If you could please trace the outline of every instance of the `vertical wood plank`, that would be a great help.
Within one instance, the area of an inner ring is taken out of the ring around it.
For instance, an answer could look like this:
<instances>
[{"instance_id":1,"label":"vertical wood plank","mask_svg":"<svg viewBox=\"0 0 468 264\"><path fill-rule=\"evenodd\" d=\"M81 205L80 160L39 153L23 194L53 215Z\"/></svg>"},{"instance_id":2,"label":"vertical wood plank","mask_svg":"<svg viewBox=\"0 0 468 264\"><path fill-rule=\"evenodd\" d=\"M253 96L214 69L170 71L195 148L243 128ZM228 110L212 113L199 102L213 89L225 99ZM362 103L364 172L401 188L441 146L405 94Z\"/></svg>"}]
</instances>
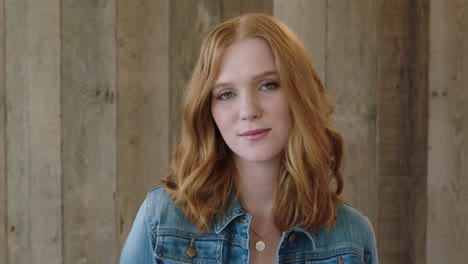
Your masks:
<instances>
[{"instance_id":1,"label":"vertical wood plank","mask_svg":"<svg viewBox=\"0 0 468 264\"><path fill-rule=\"evenodd\" d=\"M376 21L377 11L376 2L371 0L361 1L348 1L332 0L327 2L326 79L327 88L332 98L336 103L337 119L333 125L343 134L346 144L344 179L345 183L344 192L345 199L358 209L364 212L375 226L377 225L377 184L378 180L377 159L377 139L376 135L377 117L376 61L376 40L377 36Z\"/></svg>"},{"instance_id":2,"label":"vertical wood plank","mask_svg":"<svg viewBox=\"0 0 468 264\"><path fill-rule=\"evenodd\" d=\"M429 115L428 190L429 198L428 203L427 248L426 258L428 264L443 263L465 263L468 258L468 208L467 204L468 196L468 90L468 2L459 0L449 1L431 0L430 32L429 99Z\"/></svg>"},{"instance_id":3,"label":"vertical wood plank","mask_svg":"<svg viewBox=\"0 0 468 264\"><path fill-rule=\"evenodd\" d=\"M6 229L7 211L7 202L6 197L7 193L6 182L6 159L5 155L6 151L5 132L6 131L5 115L6 108L5 101L5 67L4 69L5 62L4 57L5 51L4 26L5 28L4 13L4 0L0 0L0 264L7 264L7 233Z\"/></svg>"},{"instance_id":4,"label":"vertical wood plank","mask_svg":"<svg viewBox=\"0 0 468 264\"><path fill-rule=\"evenodd\" d=\"M12 1L5 1L5 7L8 11L5 18L6 53L9 58L5 58L6 64L5 74L6 76L6 101L7 109L6 116L8 125L6 128L6 139L8 152L6 153L7 163L7 174L9 177L7 181L7 190L14 190L14 193L7 192L7 203L8 242L8 263L28 263L32 262L30 240L30 216L29 207L30 195L29 191L30 181L30 169L28 165L30 159L30 155L28 143L28 131L27 122L28 118L27 105L27 93L28 93L26 56L27 50L26 42L23 41L27 31L27 26L25 10L27 5L26 0ZM11 105L20 105L24 107L8 107ZM9 89L14 87L22 87L22 89ZM8 144L8 142L15 142L15 144Z\"/></svg>"},{"instance_id":5,"label":"vertical wood plank","mask_svg":"<svg viewBox=\"0 0 468 264\"><path fill-rule=\"evenodd\" d=\"M170 3L170 94L170 145L173 151L178 137L180 134L181 123L180 102L185 86L192 72L199 55L201 45L203 40L212 29L221 22L221 5L220 1L212 0L190 1L180 0L172 0Z\"/></svg>"},{"instance_id":6,"label":"vertical wood plank","mask_svg":"<svg viewBox=\"0 0 468 264\"><path fill-rule=\"evenodd\" d=\"M116 0L62 0L62 91L63 139L62 143L63 157L63 199L64 217L63 221L64 251L64 264L87 263L116 263L118 250L116 215L116 138L116 47Z\"/></svg>"},{"instance_id":7,"label":"vertical wood plank","mask_svg":"<svg viewBox=\"0 0 468 264\"><path fill-rule=\"evenodd\" d=\"M379 252L381 259L387 263L424 263L424 255L426 176L427 102L427 88L428 26L427 22L428 10L427 1L390 0L381 2L380 20L379 55L379 166L380 173L379 186L379 204L377 233L379 237Z\"/></svg>"},{"instance_id":8,"label":"vertical wood plank","mask_svg":"<svg viewBox=\"0 0 468 264\"><path fill-rule=\"evenodd\" d=\"M267 14L273 14L273 0L258 0L254 1L248 0L222 0L222 19L223 21L236 16L247 13L254 12L259 12Z\"/></svg>"},{"instance_id":9,"label":"vertical wood plank","mask_svg":"<svg viewBox=\"0 0 468 264\"><path fill-rule=\"evenodd\" d=\"M301 38L308 51L311 56L313 62L319 73L322 80L326 81L325 70L326 41L327 1L325 0L316 0L312 1L306 0L273 0L273 15L284 22L286 24Z\"/></svg>"},{"instance_id":10,"label":"vertical wood plank","mask_svg":"<svg viewBox=\"0 0 468 264\"><path fill-rule=\"evenodd\" d=\"M60 150L60 41L59 6L58 0L50 0L41 2L25 0L5 1L6 15L5 19L6 49L6 111L7 125L6 129L8 190L8 263L32 263L38 260L47 263L62 263L61 209Z\"/></svg>"},{"instance_id":11,"label":"vertical wood plank","mask_svg":"<svg viewBox=\"0 0 468 264\"><path fill-rule=\"evenodd\" d=\"M169 0L148 1L144 0L132 1L120 0L118 4L118 70L117 77L118 97L117 144L118 170L117 189L119 237L119 249L121 249L131 227L139 207L146 196L147 191L159 181L167 172L169 160L169 27Z\"/></svg>"},{"instance_id":12,"label":"vertical wood plank","mask_svg":"<svg viewBox=\"0 0 468 264\"><path fill-rule=\"evenodd\" d=\"M410 91L411 98L409 115L413 116L413 132L412 137L413 145L408 148L410 154L410 162L411 166L409 172L413 180L413 189L408 191L412 200L409 204L411 208L411 213L409 221L410 241L411 239L412 249L404 249L412 251L413 259L415 264L426 264L427 214L428 193L427 188L428 126L428 119L429 55L429 9L430 5L429 0L422 1L413 1L410 16L412 19L410 30L413 41L411 47L411 58L412 62L409 66L411 76L410 83L415 87Z\"/></svg>"}]
</instances>

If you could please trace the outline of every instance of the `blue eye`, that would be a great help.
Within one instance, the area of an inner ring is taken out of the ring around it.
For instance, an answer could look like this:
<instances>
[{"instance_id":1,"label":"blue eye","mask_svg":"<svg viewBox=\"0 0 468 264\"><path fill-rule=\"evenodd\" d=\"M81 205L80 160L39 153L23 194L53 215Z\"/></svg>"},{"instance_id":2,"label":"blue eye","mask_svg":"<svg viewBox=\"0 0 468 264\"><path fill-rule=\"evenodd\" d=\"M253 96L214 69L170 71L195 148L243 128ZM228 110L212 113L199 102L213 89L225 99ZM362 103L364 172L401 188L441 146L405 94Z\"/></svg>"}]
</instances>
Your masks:
<instances>
[{"instance_id":1,"label":"blue eye","mask_svg":"<svg viewBox=\"0 0 468 264\"><path fill-rule=\"evenodd\" d=\"M269 82L267 83L266 83L262 85L262 89L267 90L271 90L278 87L278 83L274 82Z\"/></svg>"},{"instance_id":2,"label":"blue eye","mask_svg":"<svg viewBox=\"0 0 468 264\"><path fill-rule=\"evenodd\" d=\"M230 99L233 95L233 93L231 92L225 92L221 94L218 98L222 100Z\"/></svg>"}]
</instances>

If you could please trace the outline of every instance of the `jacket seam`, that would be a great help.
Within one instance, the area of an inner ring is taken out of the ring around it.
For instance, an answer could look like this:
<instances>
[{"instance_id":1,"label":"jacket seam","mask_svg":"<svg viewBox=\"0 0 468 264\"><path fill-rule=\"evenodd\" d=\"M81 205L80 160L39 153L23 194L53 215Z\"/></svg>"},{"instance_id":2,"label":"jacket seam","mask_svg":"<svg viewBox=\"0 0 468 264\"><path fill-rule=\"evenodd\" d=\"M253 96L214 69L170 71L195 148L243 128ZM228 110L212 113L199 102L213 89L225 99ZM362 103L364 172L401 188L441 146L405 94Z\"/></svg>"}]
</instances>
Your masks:
<instances>
[{"instance_id":1,"label":"jacket seam","mask_svg":"<svg viewBox=\"0 0 468 264\"><path fill-rule=\"evenodd\" d=\"M345 247L347 248L342 248L328 251L324 251L315 253L304 253L286 256L279 257L280 261L288 263L287 262L300 260L313 259L323 259L345 254L353 254L358 255L362 260L363 256L363 255L358 248L352 247Z\"/></svg>"}]
</instances>

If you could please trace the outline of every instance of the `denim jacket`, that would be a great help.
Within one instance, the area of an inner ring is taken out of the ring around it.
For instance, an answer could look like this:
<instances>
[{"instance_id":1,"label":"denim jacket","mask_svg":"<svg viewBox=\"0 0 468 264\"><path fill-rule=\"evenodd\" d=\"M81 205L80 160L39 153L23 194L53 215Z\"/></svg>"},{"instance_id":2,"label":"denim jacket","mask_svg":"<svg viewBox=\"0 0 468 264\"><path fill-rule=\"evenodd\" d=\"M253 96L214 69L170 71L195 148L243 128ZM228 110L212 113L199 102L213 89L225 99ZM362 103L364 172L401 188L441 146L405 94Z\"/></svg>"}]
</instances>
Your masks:
<instances>
[{"instance_id":1,"label":"denim jacket","mask_svg":"<svg viewBox=\"0 0 468 264\"><path fill-rule=\"evenodd\" d=\"M125 243L120 260L120 264L196 263L249 263L249 227L253 216L244 211L238 200L226 218L216 220L210 230L199 235L196 227L187 220L181 208L174 204L162 187L157 187L149 192L137 215L130 233ZM378 264L375 238L371 225L365 216L346 204L339 204L337 214L337 221L328 231L324 228L319 228L314 231L308 231L295 226L283 233L277 250L276 263L307 263L324 264L335 263L340 264L357 263Z\"/></svg>"}]
</instances>

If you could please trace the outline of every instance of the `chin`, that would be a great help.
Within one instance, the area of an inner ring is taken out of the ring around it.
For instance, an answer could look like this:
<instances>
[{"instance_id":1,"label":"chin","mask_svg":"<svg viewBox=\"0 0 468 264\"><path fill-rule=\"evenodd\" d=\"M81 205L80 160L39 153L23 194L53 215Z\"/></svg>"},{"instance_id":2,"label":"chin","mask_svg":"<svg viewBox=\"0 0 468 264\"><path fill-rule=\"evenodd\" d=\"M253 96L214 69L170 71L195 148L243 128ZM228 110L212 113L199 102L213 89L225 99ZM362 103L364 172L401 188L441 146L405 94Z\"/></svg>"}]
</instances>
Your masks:
<instances>
[{"instance_id":1,"label":"chin","mask_svg":"<svg viewBox=\"0 0 468 264\"><path fill-rule=\"evenodd\" d=\"M246 161L253 162L261 163L268 162L272 161L277 160L280 154L279 152L277 153L270 153L266 152L262 151L264 152L253 152L247 153L244 155L241 154L243 153L236 153L237 156L241 159Z\"/></svg>"}]
</instances>

